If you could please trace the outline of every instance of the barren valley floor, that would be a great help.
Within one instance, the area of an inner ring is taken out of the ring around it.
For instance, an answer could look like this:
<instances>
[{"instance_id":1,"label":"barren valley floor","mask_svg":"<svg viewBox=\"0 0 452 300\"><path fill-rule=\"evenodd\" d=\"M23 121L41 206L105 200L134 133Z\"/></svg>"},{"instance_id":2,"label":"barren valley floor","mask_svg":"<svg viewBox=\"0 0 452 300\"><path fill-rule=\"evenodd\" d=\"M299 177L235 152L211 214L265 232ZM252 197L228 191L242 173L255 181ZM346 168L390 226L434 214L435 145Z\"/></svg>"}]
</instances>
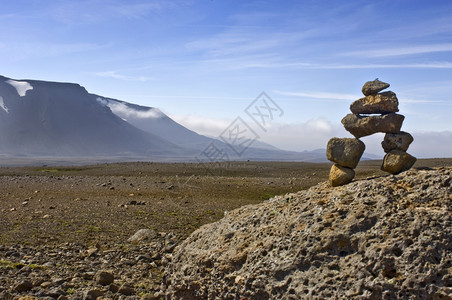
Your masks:
<instances>
[{"instance_id":1,"label":"barren valley floor","mask_svg":"<svg viewBox=\"0 0 452 300\"><path fill-rule=\"evenodd\" d=\"M131 286L134 295L157 292L167 256L177 244L202 225L221 219L225 212L247 204L260 203L273 196L306 189L320 182L327 181L331 163L320 164L296 162L234 162L219 164L130 162L79 166L0 167L0 295L7 297L26 293L17 291L16 287L22 283L21 278L36 277L30 288L34 295L44 296L54 291L49 288L55 285L60 291L56 295L74 293L78 290L88 294L90 286L95 286L94 273L100 269L116 269L115 282ZM356 180L378 176L392 176L380 170L381 161L361 161L356 171ZM151 229L159 234L146 245L131 244L127 240L140 229ZM452 166L452 159L420 159L413 168L423 169ZM42 281L53 283L43 288Z\"/></svg>"}]
</instances>

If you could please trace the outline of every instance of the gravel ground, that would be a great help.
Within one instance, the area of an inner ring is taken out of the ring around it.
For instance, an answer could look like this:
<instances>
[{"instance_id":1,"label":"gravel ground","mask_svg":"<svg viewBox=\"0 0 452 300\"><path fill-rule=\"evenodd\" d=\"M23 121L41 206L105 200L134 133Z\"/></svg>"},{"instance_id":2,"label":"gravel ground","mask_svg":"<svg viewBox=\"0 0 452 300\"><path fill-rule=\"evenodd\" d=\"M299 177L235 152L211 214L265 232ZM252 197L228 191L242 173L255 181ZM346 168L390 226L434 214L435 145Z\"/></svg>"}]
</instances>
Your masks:
<instances>
[{"instance_id":1,"label":"gravel ground","mask_svg":"<svg viewBox=\"0 0 452 300\"><path fill-rule=\"evenodd\" d=\"M0 299L16 299L27 296L42 299L93 299L99 296L110 299L128 298L133 299L159 298L166 292L162 282L164 270L171 258L173 249L201 225L220 220L226 212L247 204L256 204L274 196L306 189L316 184L327 180L330 164L262 162L235 162L226 167L194 164L168 164L136 162L82 166L72 166L6 167L0 168ZM386 174L378 170L380 162L361 162L357 169L357 179L369 176L381 176ZM452 164L451 160L419 160L416 166L421 169ZM146 240L132 241L128 240L141 229L149 229L152 234ZM105 281L100 280L102 274L111 279Z\"/></svg>"}]
</instances>

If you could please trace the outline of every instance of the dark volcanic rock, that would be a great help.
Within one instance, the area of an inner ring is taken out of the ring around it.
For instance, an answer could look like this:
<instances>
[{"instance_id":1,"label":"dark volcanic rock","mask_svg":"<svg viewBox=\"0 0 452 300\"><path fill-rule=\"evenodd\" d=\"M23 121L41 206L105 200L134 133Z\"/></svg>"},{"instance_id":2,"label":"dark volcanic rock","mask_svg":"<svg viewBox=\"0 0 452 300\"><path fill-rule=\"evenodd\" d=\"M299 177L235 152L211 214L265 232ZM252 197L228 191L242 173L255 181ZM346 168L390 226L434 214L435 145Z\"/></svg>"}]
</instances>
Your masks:
<instances>
[{"instance_id":1,"label":"dark volcanic rock","mask_svg":"<svg viewBox=\"0 0 452 300\"><path fill-rule=\"evenodd\" d=\"M385 155L381 169L392 174L397 174L404 171L409 170L413 166L416 161L416 158L407 153L403 151L397 150L393 150Z\"/></svg>"},{"instance_id":2,"label":"dark volcanic rock","mask_svg":"<svg viewBox=\"0 0 452 300\"><path fill-rule=\"evenodd\" d=\"M364 84L362 88L362 93L366 96L374 94L379 92L389 87L390 85L391 84L380 81L377 79L373 80L375 81L369 81Z\"/></svg>"},{"instance_id":3,"label":"dark volcanic rock","mask_svg":"<svg viewBox=\"0 0 452 300\"><path fill-rule=\"evenodd\" d=\"M378 132L389 133L395 133L399 132L403 122L404 116L399 114L391 113L386 115L380 116L362 116L353 114L349 114L344 117L341 121L347 131L348 131L357 138L366 136L371 135Z\"/></svg>"},{"instance_id":4,"label":"dark volcanic rock","mask_svg":"<svg viewBox=\"0 0 452 300\"><path fill-rule=\"evenodd\" d=\"M110 272L103 270L101 270L96 273L94 278L97 283L103 285L107 285L111 284L114 280L114 275Z\"/></svg>"},{"instance_id":5,"label":"dark volcanic rock","mask_svg":"<svg viewBox=\"0 0 452 300\"><path fill-rule=\"evenodd\" d=\"M328 160L329 160L338 164L341 166L350 168L354 169L358 164L361 157L365 149L365 144L361 141L357 139L351 138L331 138L328 143L326 152Z\"/></svg>"},{"instance_id":6,"label":"dark volcanic rock","mask_svg":"<svg viewBox=\"0 0 452 300\"><path fill-rule=\"evenodd\" d=\"M18 292L23 292L31 290L33 287L33 286L32 282L28 280L25 280L16 285L14 289Z\"/></svg>"},{"instance_id":7,"label":"dark volcanic rock","mask_svg":"<svg viewBox=\"0 0 452 300\"><path fill-rule=\"evenodd\" d=\"M350 109L352 113L357 114L384 114L391 113L399 111L398 107L399 103L395 93L389 91L385 92L366 96L355 101L350 105Z\"/></svg>"},{"instance_id":8,"label":"dark volcanic rock","mask_svg":"<svg viewBox=\"0 0 452 300\"><path fill-rule=\"evenodd\" d=\"M367 180L356 181L344 186L329 188L327 183L320 184L305 191L276 197L262 204L246 206L230 212L220 221L201 227L174 250L172 262L167 266L164 287L170 299L404 299L449 299L452 292L452 221L451 214L452 200L450 182L452 168L429 171L409 171L396 176L391 175Z\"/></svg>"},{"instance_id":9,"label":"dark volcanic rock","mask_svg":"<svg viewBox=\"0 0 452 300\"><path fill-rule=\"evenodd\" d=\"M385 140L381 143L385 153L387 153L393 150L396 150L407 151L407 150L414 139L411 134L410 134L406 132L400 132L398 133L386 133L384 139Z\"/></svg>"}]
</instances>

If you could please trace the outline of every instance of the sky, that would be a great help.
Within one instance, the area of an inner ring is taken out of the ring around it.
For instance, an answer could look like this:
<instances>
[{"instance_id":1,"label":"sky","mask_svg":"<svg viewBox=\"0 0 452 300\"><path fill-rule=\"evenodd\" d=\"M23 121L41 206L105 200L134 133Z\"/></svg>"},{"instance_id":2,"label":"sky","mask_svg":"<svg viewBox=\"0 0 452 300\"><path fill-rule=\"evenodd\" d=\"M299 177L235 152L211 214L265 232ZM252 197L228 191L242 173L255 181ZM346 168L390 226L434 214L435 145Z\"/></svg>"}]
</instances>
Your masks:
<instances>
[{"instance_id":1,"label":"sky","mask_svg":"<svg viewBox=\"0 0 452 300\"><path fill-rule=\"evenodd\" d=\"M392 85L388 89L398 94L400 114L406 116L401 130L411 133L415 140L407 152L418 157L452 157L452 1L443 0L335 1L182 0L178 1L148 0L50 0L0 0L0 75L16 79L32 79L78 83L92 93L146 106L156 107L183 125L201 134L217 137L238 118L254 130L259 140L287 150L301 151L325 148L330 137L353 137L342 127L341 120L349 112L349 104L362 96L361 87L367 81L377 78ZM261 100L262 91L278 109L278 113L268 120L265 128L258 127L246 109ZM384 156L380 143L385 135L377 134L363 139L367 146L366 152Z\"/></svg>"}]
</instances>

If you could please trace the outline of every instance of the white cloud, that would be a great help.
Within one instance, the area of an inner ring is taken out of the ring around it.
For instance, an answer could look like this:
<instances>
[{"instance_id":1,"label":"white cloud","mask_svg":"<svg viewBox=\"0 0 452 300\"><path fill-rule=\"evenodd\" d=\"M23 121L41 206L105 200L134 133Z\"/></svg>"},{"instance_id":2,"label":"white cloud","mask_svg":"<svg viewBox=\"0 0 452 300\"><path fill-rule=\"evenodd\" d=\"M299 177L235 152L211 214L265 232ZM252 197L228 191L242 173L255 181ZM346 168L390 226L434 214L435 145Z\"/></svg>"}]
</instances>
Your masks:
<instances>
[{"instance_id":1,"label":"white cloud","mask_svg":"<svg viewBox=\"0 0 452 300\"><path fill-rule=\"evenodd\" d=\"M151 108L147 110L138 110L131 107L126 104L121 102L111 101L98 97L96 100L104 106L108 106L114 114L126 120L133 118L143 119L146 118L151 118L153 119L162 117L164 115L159 109L155 108Z\"/></svg>"},{"instance_id":2,"label":"white cloud","mask_svg":"<svg viewBox=\"0 0 452 300\"><path fill-rule=\"evenodd\" d=\"M329 121L323 118L315 118L302 123L280 124L274 124L264 133L260 134L261 140L281 149L296 151L313 150L321 148L326 148L327 143L330 138L339 134L340 130L340 125L334 125Z\"/></svg>"},{"instance_id":3,"label":"white cloud","mask_svg":"<svg viewBox=\"0 0 452 300\"><path fill-rule=\"evenodd\" d=\"M265 142L282 149L297 151L312 150L320 148L325 148L327 143L330 138L336 135L340 132L340 126L333 126L331 122L323 118L319 118L309 120L303 123L283 124L272 123L264 133L260 128L256 127L252 121L246 119L245 122L250 121L248 124L259 136L259 140ZM234 120L216 119L201 116L189 115L182 116L178 115L171 115L172 119L186 127L198 133L212 137L218 137Z\"/></svg>"},{"instance_id":4,"label":"white cloud","mask_svg":"<svg viewBox=\"0 0 452 300\"><path fill-rule=\"evenodd\" d=\"M408 150L409 153L420 158L441 158L447 157L452 158L452 131L442 131L438 132L430 131L431 132L423 131L418 131L414 132L410 132L414 138L413 142Z\"/></svg>"},{"instance_id":5,"label":"white cloud","mask_svg":"<svg viewBox=\"0 0 452 300\"><path fill-rule=\"evenodd\" d=\"M192 115L170 115L171 118L182 125L200 134L205 135L211 137L217 137L234 121L227 119L216 119L202 116Z\"/></svg>"}]
</instances>

